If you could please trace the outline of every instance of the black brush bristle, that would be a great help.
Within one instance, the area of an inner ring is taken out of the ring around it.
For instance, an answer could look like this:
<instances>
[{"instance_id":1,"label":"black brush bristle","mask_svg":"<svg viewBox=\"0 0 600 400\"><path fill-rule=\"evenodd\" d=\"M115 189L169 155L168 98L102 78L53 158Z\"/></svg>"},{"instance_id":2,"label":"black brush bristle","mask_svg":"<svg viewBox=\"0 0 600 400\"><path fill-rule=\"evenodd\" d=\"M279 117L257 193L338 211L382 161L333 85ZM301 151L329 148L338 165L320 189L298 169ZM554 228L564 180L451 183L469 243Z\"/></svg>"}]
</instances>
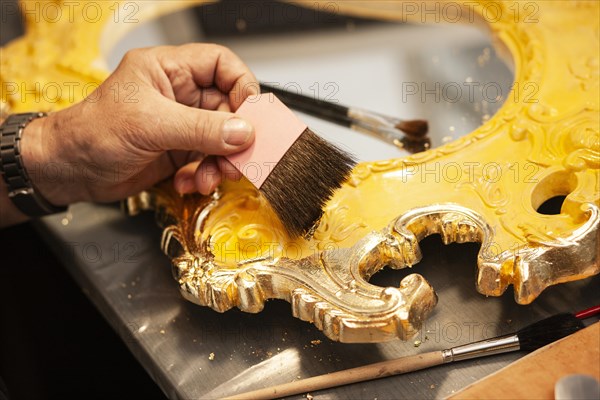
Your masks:
<instances>
[{"instance_id":1,"label":"black brush bristle","mask_svg":"<svg viewBox=\"0 0 600 400\"><path fill-rule=\"evenodd\" d=\"M262 185L260 190L266 198L275 212L281 220L289 235L295 237L306 234L321 216L323 207L349 176L356 162L355 158L334 145L324 140L307 128L281 159Z\"/></svg>"},{"instance_id":2,"label":"black brush bristle","mask_svg":"<svg viewBox=\"0 0 600 400\"><path fill-rule=\"evenodd\" d=\"M568 313L564 313L553 316L530 325L522 329L517 332L521 350L529 351L533 351L576 332L584 327L583 323L573 315Z\"/></svg>"}]
</instances>

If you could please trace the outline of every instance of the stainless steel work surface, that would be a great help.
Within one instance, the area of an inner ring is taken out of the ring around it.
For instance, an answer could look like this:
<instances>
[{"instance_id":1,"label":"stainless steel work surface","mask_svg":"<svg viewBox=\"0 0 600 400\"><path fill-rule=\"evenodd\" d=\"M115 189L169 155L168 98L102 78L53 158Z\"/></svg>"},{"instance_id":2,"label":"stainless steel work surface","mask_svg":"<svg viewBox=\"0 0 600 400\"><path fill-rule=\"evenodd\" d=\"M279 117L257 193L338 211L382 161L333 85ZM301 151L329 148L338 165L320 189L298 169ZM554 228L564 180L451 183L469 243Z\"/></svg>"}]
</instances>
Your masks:
<instances>
[{"instance_id":1,"label":"stainless steel work surface","mask_svg":"<svg viewBox=\"0 0 600 400\"><path fill-rule=\"evenodd\" d=\"M291 317L290 304L280 301L271 301L260 314L247 314L234 309L222 314L188 302L181 297L171 274L170 262L159 250L161 232L150 213L131 218L123 215L117 207L86 204L72 206L69 216L59 215L46 218L37 225L70 272L153 378L170 398L200 399L213 398L406 355L444 348L513 331L540 318L562 311L574 311L598 303L600 276L547 289L532 305L520 306L515 303L510 290L499 298L487 298L477 293L474 286L477 244L443 246L437 238L429 238L422 242L424 260L413 268L429 280L439 295L439 303L420 335L408 342L397 341L383 344L343 344L329 341L316 327ZM374 398L438 398L447 396L523 355L515 353L442 366L419 372L317 392L313 394L318 399ZM396 285L409 271L383 270L370 281L383 286Z\"/></svg>"},{"instance_id":2,"label":"stainless steel work surface","mask_svg":"<svg viewBox=\"0 0 600 400\"><path fill-rule=\"evenodd\" d=\"M477 244L443 246L437 237L422 241L423 261L412 268L427 278L438 293L439 302L420 335L410 341L379 344L344 344L332 342L311 324L292 318L290 305L282 301L270 301L261 313L253 315L234 310L221 314L183 300L171 275L170 261L160 252L160 232L151 213L127 218L114 206L79 204L72 206L69 214L44 218L37 226L84 290L169 398L199 399L214 398L397 357L442 349L512 331L536 320L558 312L573 311L594 305L600 301L599 277L553 287L545 291L532 305L520 306L513 301L512 287L500 298L486 298L475 291ZM309 95L320 89L321 97L333 93L337 101L407 118L429 118L434 146L474 130L500 106L501 102L470 100L465 95L457 101L420 93L403 98L406 82L430 89L437 83L497 82L506 95L511 84L510 70L496 59L487 38L472 27L451 26L415 27L388 24L351 26L326 32L222 39L222 43L237 51L261 80L296 85ZM447 396L523 355L514 353L442 366L414 373L312 393L318 399L438 398ZM393 147L310 117L306 123L319 133L357 153L365 161L406 155ZM125 39L107 59L112 68L127 48L161 43L162 39L152 33L152 26L142 26ZM375 275L370 281L381 286L397 286L410 269L402 271L384 270Z\"/></svg>"}]
</instances>

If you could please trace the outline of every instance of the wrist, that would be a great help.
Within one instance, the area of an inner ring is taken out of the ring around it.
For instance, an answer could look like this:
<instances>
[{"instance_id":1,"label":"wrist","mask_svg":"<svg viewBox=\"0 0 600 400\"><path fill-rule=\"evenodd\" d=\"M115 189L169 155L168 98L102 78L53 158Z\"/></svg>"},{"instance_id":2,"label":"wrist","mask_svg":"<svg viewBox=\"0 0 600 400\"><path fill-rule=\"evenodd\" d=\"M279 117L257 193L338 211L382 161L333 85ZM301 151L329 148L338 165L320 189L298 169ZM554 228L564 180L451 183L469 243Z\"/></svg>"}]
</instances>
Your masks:
<instances>
[{"instance_id":1,"label":"wrist","mask_svg":"<svg viewBox=\"0 0 600 400\"><path fill-rule=\"evenodd\" d=\"M70 150L56 151L58 136L57 132L52 131L58 114L49 114L48 116L31 121L25 128L22 135L21 144L22 161L25 169L35 190L50 203L55 206L66 206L80 200L76 195L74 176L65 168L70 164L63 158Z\"/></svg>"},{"instance_id":2,"label":"wrist","mask_svg":"<svg viewBox=\"0 0 600 400\"><path fill-rule=\"evenodd\" d=\"M0 157L0 170L2 174L2 178L6 184L6 196L24 214L30 216L42 216L58 212L64 211L67 207L57 207L56 205L49 203L47 199L43 197L35 187L28 174L23 160L22 145L22 141L24 130L32 121L43 117L47 114L39 113L23 113L10 115L0 127L1 150Z\"/></svg>"},{"instance_id":3,"label":"wrist","mask_svg":"<svg viewBox=\"0 0 600 400\"><path fill-rule=\"evenodd\" d=\"M4 180L5 179L0 179L0 228L20 223L28 220L30 218L22 213L9 199L8 195L9 191L8 186ZM6 118L0 117L0 126L4 123L5 119Z\"/></svg>"}]
</instances>

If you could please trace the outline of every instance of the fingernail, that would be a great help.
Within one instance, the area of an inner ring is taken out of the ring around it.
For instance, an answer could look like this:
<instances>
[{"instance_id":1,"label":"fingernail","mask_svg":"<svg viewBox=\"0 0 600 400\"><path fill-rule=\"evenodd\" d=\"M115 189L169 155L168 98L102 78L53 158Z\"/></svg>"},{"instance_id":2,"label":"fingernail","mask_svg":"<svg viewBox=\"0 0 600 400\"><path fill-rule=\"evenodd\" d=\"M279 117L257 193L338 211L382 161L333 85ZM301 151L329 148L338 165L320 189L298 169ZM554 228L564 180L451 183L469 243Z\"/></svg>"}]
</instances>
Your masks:
<instances>
[{"instance_id":1,"label":"fingernail","mask_svg":"<svg viewBox=\"0 0 600 400\"><path fill-rule=\"evenodd\" d=\"M237 146L245 144L250 138L253 132L253 127L249 123L242 119L233 117L225 121L223 125L223 130L224 140L226 144Z\"/></svg>"},{"instance_id":2,"label":"fingernail","mask_svg":"<svg viewBox=\"0 0 600 400\"><path fill-rule=\"evenodd\" d=\"M189 178L185 177L187 178L181 178L176 180L175 184L176 190L180 193L188 193L192 192L195 188L195 185L193 179Z\"/></svg>"}]
</instances>

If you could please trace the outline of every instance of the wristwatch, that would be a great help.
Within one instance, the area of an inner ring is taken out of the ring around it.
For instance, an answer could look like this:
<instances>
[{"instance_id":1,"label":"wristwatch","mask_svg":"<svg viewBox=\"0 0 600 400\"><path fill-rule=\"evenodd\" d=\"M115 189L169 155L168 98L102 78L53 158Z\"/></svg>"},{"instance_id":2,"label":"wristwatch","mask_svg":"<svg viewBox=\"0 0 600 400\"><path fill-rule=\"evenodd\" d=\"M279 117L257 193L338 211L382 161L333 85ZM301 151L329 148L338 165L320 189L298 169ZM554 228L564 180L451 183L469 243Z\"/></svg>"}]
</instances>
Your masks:
<instances>
[{"instance_id":1,"label":"wristwatch","mask_svg":"<svg viewBox=\"0 0 600 400\"><path fill-rule=\"evenodd\" d=\"M35 190L27 172L24 167L21 155L20 141L24 129L32 120L46 116L46 113L23 113L10 115L0 127L0 171L8 187L8 196L18 209L25 214L32 217L37 217L64 211L68 208L66 207L58 207L51 204Z\"/></svg>"}]
</instances>

